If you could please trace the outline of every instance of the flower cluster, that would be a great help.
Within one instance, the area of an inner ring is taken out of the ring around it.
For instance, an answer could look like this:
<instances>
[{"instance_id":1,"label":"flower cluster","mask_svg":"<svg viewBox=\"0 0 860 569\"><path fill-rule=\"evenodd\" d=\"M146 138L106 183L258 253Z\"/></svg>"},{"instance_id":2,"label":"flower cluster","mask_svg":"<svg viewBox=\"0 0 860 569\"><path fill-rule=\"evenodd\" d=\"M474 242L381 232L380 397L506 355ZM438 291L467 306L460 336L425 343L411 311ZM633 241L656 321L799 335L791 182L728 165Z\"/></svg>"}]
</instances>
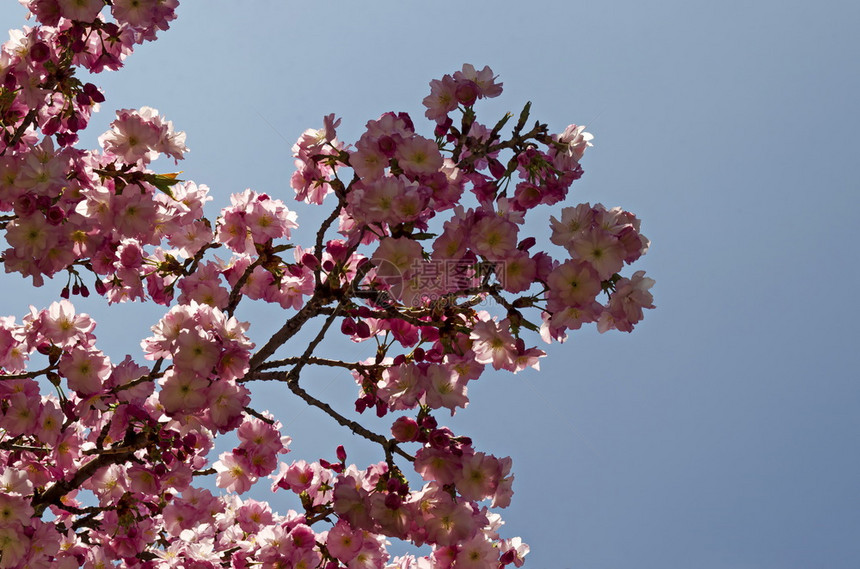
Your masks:
<instances>
[{"instance_id":1,"label":"flower cluster","mask_svg":"<svg viewBox=\"0 0 860 569\"><path fill-rule=\"evenodd\" d=\"M247 324L241 323L212 306L191 301L188 305L175 305L153 329L154 335L142 343L147 359L173 359L173 367L162 376L159 400L166 413L172 416L193 415L209 428L226 432L234 429L242 417L243 409L249 403L248 390L235 382L247 372L252 344L245 335Z\"/></svg>"},{"instance_id":2,"label":"flower cluster","mask_svg":"<svg viewBox=\"0 0 860 569\"><path fill-rule=\"evenodd\" d=\"M259 195L249 189L241 194L234 194L231 198L232 207L223 209L219 221L218 240L237 253L254 254L256 245L262 245L277 239L290 236L290 230L298 227L295 213L288 210L283 203L264 194Z\"/></svg>"},{"instance_id":3,"label":"flower cluster","mask_svg":"<svg viewBox=\"0 0 860 569\"><path fill-rule=\"evenodd\" d=\"M216 481L217 486L232 492L242 493L248 490L261 477L271 474L278 466L277 455L288 452L289 437L281 437L280 432L281 424L271 419L265 420L252 417L246 418L236 431L241 443L229 453L222 453L214 466L218 474Z\"/></svg>"},{"instance_id":4,"label":"flower cluster","mask_svg":"<svg viewBox=\"0 0 860 569\"><path fill-rule=\"evenodd\" d=\"M99 141L106 154L113 156L128 164L147 164L162 154L170 156L177 160L181 160L187 149L184 144L185 140L185 132L175 132L172 123L160 117L157 110L149 107L143 107L139 110L131 110L125 109L117 111L117 119L111 123L111 130L101 136Z\"/></svg>"}]
</instances>

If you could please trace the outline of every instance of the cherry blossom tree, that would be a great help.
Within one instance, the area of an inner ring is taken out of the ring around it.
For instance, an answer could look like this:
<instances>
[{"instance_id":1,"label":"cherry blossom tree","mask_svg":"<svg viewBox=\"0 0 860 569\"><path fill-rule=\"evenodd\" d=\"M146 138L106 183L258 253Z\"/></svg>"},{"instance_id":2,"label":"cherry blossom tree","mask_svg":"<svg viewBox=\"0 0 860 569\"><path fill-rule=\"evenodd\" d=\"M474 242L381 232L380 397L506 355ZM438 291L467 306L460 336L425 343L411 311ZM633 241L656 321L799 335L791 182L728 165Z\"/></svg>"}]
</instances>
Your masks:
<instances>
[{"instance_id":1,"label":"cherry blossom tree","mask_svg":"<svg viewBox=\"0 0 860 569\"><path fill-rule=\"evenodd\" d=\"M298 239L299 219L280 197L248 190L233 195L214 220L204 215L210 189L151 166L158 156L183 159L186 136L154 108L121 109L94 151L78 148L78 137L106 95L93 83L81 81L78 71L118 70L137 45L156 39L175 17L176 0L22 0L37 24L14 31L0 51L0 224L7 245L0 256L7 272L30 278L34 286L57 286L58 301L0 322L0 568L287 568L492 568L521 565L529 547L516 537L504 535L498 510L509 505L513 491L512 460L477 450L470 438L439 423L468 406L468 386L489 368L515 373L538 364L545 353L534 344L560 342L585 324L629 332L652 304L651 280L641 271L621 276L649 247L634 214L597 204L564 205L569 188L583 173L580 163L593 137L573 124L557 135L530 119L530 106L485 125L475 111L481 100L501 95L502 85L490 69L469 66L429 83L426 136L406 113L388 113L368 122L362 137L350 144L338 139L339 119L330 114L296 141L290 194L329 213L320 226ZM291 440L276 417L252 400L252 384L276 381L284 390L379 448L377 464L350 465L343 445L327 453L331 460L308 457L287 460ZM93 318L76 310L70 297L91 295L91 289L107 303L146 302L165 307L150 336L118 363L98 348ZM300 379L320 368L355 378L355 412L341 412L306 391ZM282 326L257 346L251 341L241 306L267 302ZM267 503L241 497L258 483L295 496L296 511L276 512ZM526 216L548 215L553 250L545 251L523 229ZM368 350L358 362L331 355L338 337ZM427 555L389 556L390 539L426 546ZM360 420L369 414L390 419L390 432L376 432ZM215 457L214 440L230 433L239 444Z\"/></svg>"}]
</instances>

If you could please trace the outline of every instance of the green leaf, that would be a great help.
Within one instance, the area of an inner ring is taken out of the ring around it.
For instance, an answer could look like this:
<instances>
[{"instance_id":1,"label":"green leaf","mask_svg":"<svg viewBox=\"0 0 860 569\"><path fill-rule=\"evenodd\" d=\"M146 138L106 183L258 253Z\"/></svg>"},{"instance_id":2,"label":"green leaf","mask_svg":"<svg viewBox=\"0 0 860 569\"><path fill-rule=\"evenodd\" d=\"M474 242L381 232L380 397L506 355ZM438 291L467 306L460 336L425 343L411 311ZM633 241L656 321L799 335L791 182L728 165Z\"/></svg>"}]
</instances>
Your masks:
<instances>
[{"instance_id":1,"label":"green leaf","mask_svg":"<svg viewBox=\"0 0 860 569\"><path fill-rule=\"evenodd\" d=\"M154 186L160 191L172 198L175 199L175 197L170 189L171 185L172 186L185 180L178 179L178 176L181 172L176 173L160 174L148 174L144 176L144 180Z\"/></svg>"}]
</instances>

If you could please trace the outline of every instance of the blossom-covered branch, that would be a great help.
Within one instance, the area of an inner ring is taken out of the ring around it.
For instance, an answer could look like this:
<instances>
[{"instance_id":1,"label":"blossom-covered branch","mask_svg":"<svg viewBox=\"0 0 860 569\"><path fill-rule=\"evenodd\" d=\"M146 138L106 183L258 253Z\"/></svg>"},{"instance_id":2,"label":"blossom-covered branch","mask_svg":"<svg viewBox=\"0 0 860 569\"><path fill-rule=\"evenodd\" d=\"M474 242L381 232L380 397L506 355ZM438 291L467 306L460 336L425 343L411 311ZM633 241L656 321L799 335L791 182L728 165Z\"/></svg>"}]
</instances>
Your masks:
<instances>
[{"instance_id":1,"label":"blossom-covered branch","mask_svg":"<svg viewBox=\"0 0 860 569\"><path fill-rule=\"evenodd\" d=\"M528 130L532 106L527 103L511 128L512 113L484 125L477 111L481 101L503 93L494 72L469 65L432 82L424 104L433 135L424 136L407 113L386 113L370 122L352 145L338 139L339 118L328 114L319 128L305 131L292 149L296 170L285 184L299 201L332 208L320 227L301 239L298 218L281 196L247 190L232 195L214 219L205 215L210 188L152 166L160 155L178 162L187 151L185 135L154 108L121 109L94 151L78 148L78 137L106 95L76 73L119 69L138 44L155 39L175 16L176 0L24 0L38 25L14 31L0 50L0 229L6 247L0 256L7 272L30 278L36 287L65 274L53 304L0 322L0 569L98 567L165 569L258 567L444 569L520 567L529 548L518 538L501 536L498 509L508 507L513 494L512 459L481 452L469 436L456 434L439 421L468 407L470 385L490 367L515 373L538 366L544 354L536 342L564 341L569 331L593 322L599 331L631 331L653 305L652 280L641 271L623 274L650 246L634 214L599 204L563 205L593 138L580 124L554 134L540 121ZM258 381L278 381L297 400L323 411L347 430L378 444L382 459L365 467L347 463L346 444L336 447L334 460L312 456L284 462L291 442L276 415L262 409L251 388ZM165 307L151 334L117 363L97 347L95 320L73 307L72 296L90 296L90 287L109 304L146 301ZM307 392L298 382L322 368L356 381L354 415ZM293 493L297 510L276 513L268 504L241 496L268 477L271 490ZM240 320L249 302L265 303L282 327L254 343L254 324ZM391 558L386 547L390 538L430 547L430 554ZM363 425L362 413L391 418L391 438ZM541 215L550 229L545 237L526 234L525 219ZM216 440L228 434L237 442L230 451L215 453ZM324 322L309 341L303 333L319 316ZM343 357L345 343L365 355Z\"/></svg>"}]
</instances>

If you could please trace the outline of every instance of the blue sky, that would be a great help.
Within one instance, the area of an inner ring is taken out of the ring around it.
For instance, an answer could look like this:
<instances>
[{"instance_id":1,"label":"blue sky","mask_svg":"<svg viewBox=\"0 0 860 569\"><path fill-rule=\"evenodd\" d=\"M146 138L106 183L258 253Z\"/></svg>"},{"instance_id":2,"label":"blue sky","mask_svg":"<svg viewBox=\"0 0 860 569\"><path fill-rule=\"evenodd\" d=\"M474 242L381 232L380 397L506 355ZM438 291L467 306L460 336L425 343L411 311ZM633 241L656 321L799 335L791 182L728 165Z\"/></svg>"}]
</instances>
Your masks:
<instances>
[{"instance_id":1,"label":"blue sky","mask_svg":"<svg viewBox=\"0 0 860 569\"><path fill-rule=\"evenodd\" d=\"M109 97L92 135L106 127L114 109L153 105L189 135L183 176L212 187L218 206L246 187L284 197L292 208L290 147L303 129L320 126L324 113L342 115L341 138L355 141L365 122L389 110L408 110L427 134L433 126L420 119L429 81L469 63L491 66L506 86L502 96L478 108L487 123L531 100L534 116L559 132L569 123L586 124L596 140L584 160L585 174L568 199L623 206L639 215L652 249L635 267L655 278L655 309L633 334L584 332L551 349L539 372L487 374L469 390L473 403L450 424L472 435L480 449L514 458L515 502L505 513L505 535L520 535L533 547L526 566L571 569L683 568L726 569L856 568L860 559L860 413L858 262L860 187L855 167L860 151L859 3L853 2L661 2L499 1L237 2L184 2L170 31L132 56L123 71L99 78ZM264 393L284 415L296 459L332 455L340 432L313 410L304 411L275 391ZM134 352L158 313L139 307L122 307L99 322L109 353ZM61 282L33 291L15 276L4 276L0 313L22 316L31 302L41 307L57 296ZM354 393L350 377L307 378L308 384L348 405ZM272 311L254 307L244 315L258 339L281 322ZM5 27L18 27L24 10L9 0L0 9ZM352 437L356 462L376 460ZM75 304L97 316L106 313L97 301ZM313 214L301 210L299 222L313 229Z\"/></svg>"}]
</instances>

